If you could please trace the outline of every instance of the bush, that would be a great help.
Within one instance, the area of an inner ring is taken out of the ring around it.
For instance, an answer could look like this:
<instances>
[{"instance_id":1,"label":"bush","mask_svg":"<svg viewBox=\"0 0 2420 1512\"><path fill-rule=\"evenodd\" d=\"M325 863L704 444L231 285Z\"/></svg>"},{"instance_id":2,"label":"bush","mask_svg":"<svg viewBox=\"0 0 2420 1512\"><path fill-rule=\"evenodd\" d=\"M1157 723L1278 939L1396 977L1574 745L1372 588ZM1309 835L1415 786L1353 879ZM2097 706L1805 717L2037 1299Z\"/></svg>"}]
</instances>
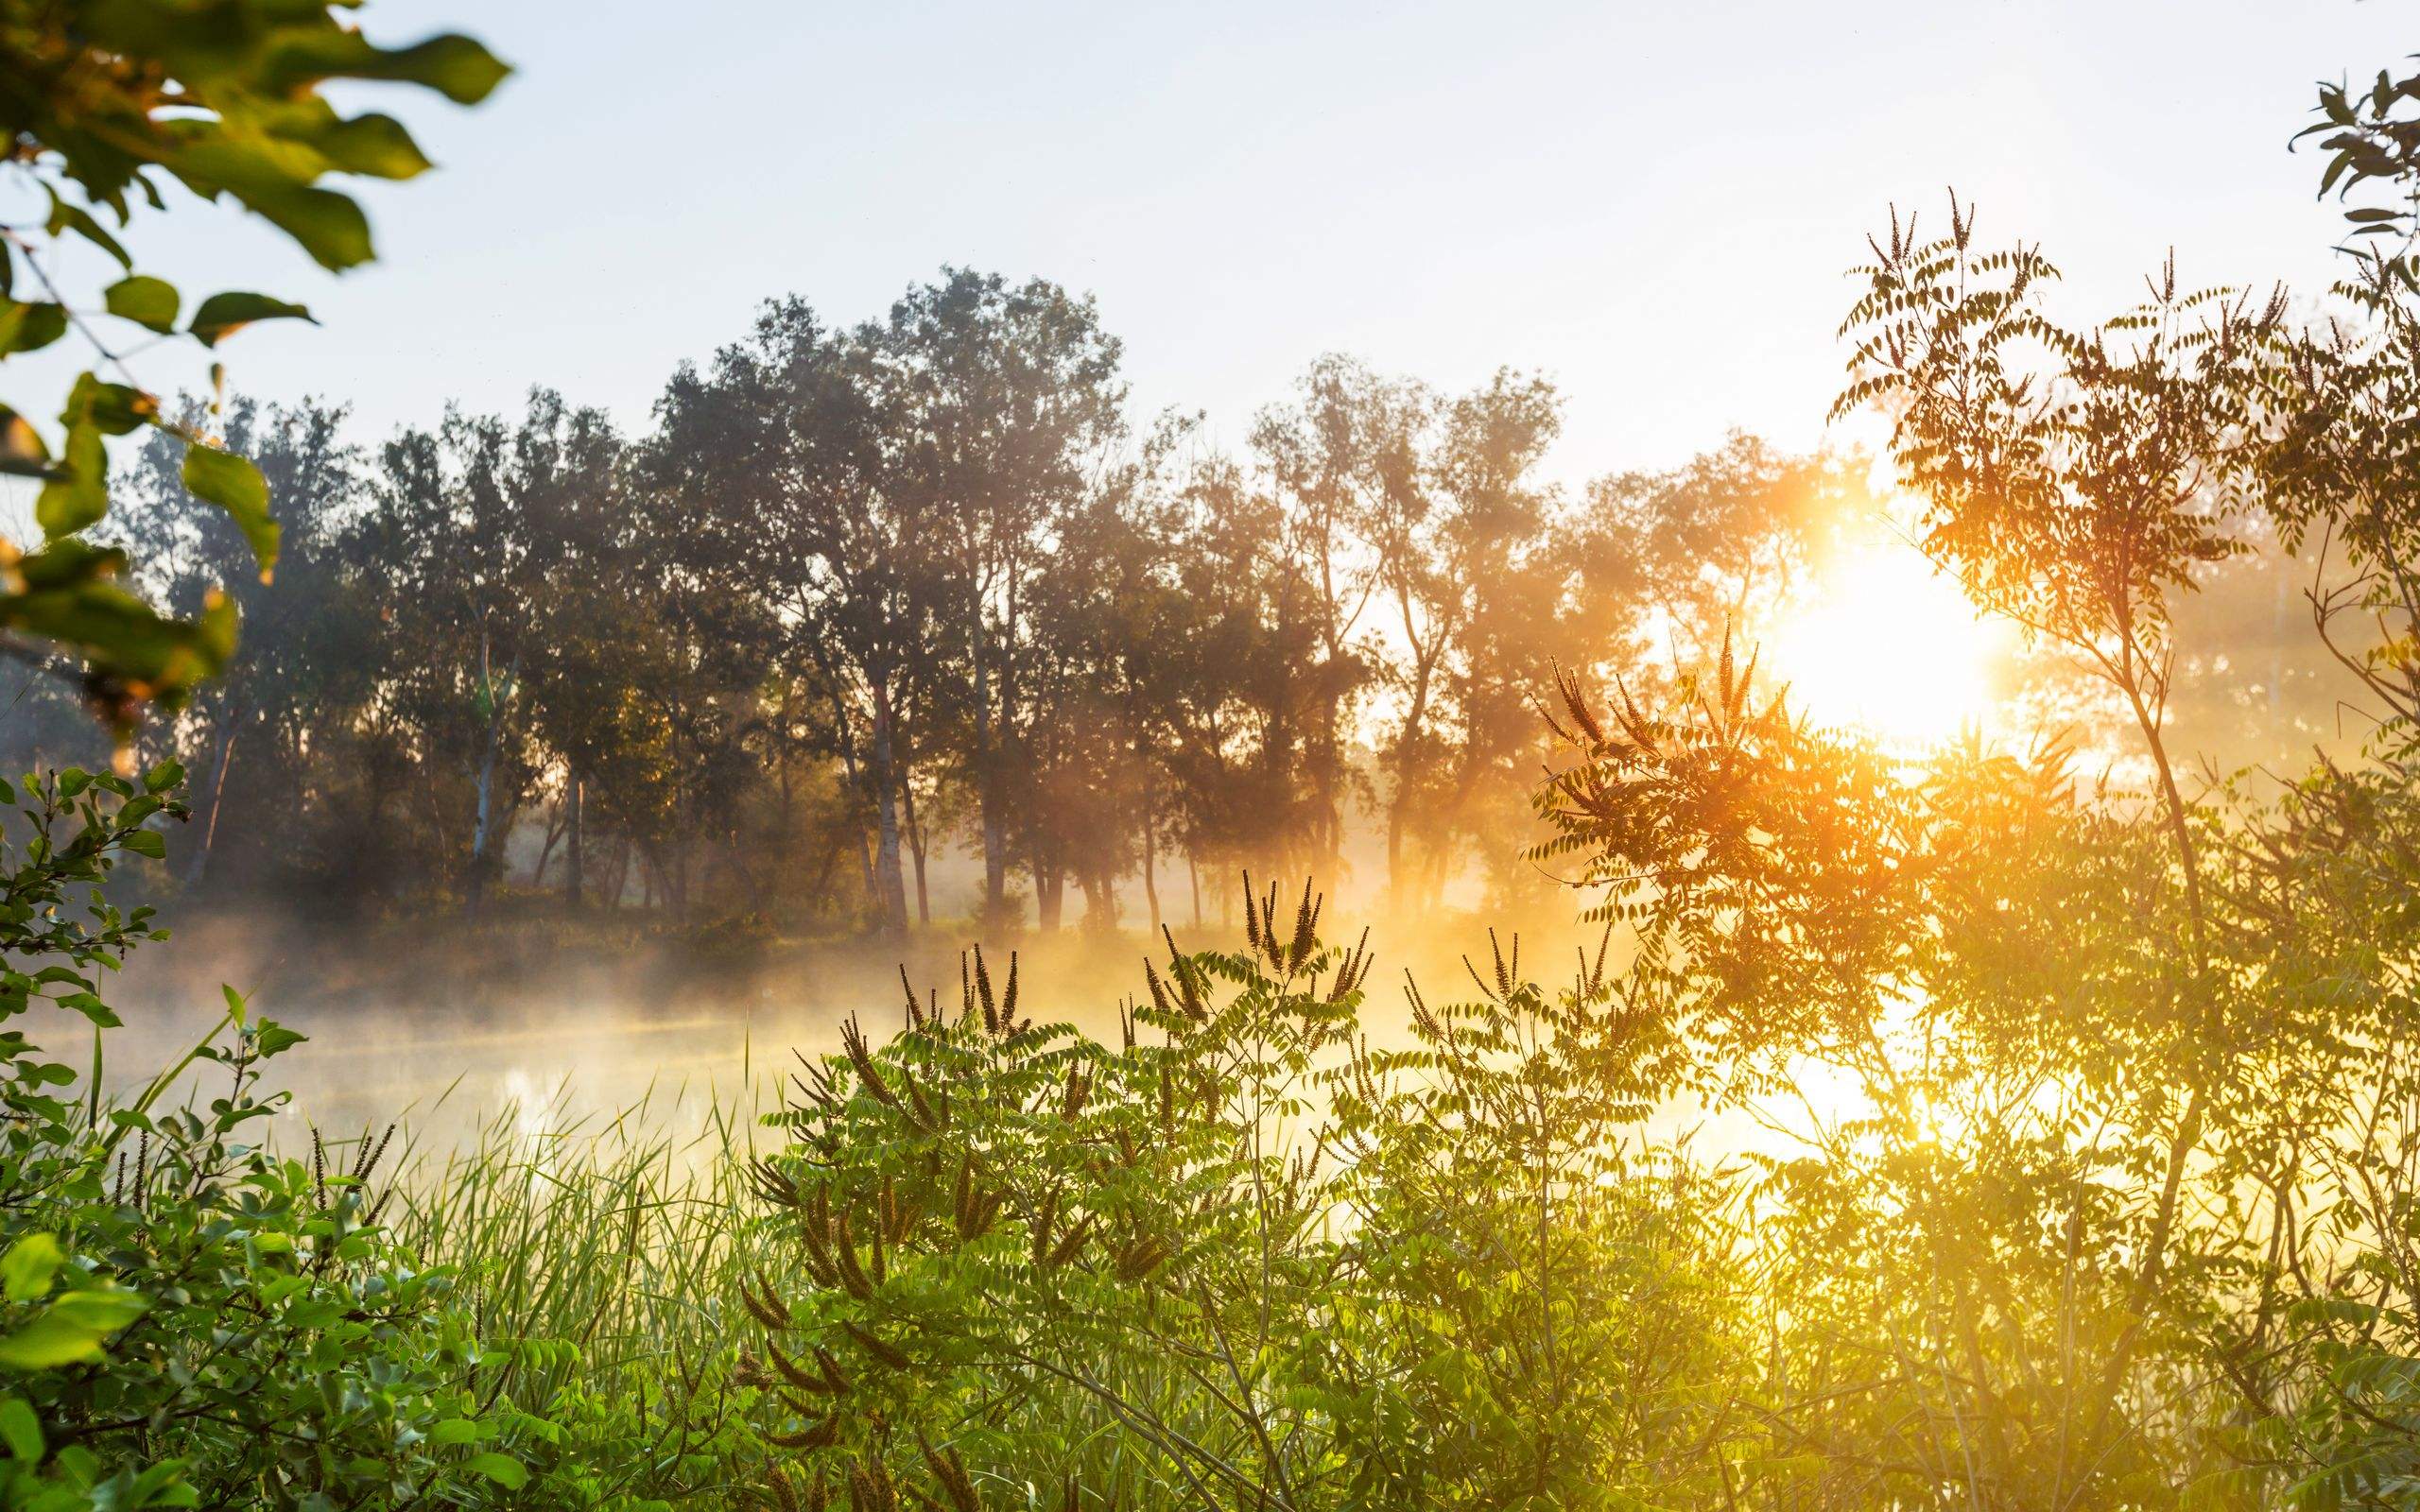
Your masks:
<instances>
[{"instance_id":1,"label":"bush","mask_svg":"<svg viewBox=\"0 0 2420 1512\"><path fill-rule=\"evenodd\" d=\"M1736 1303L1719 1267L1730 1187L1667 1161L1659 1172L1619 1157L1615 1134L1646 1115L1641 1072L1665 1051L1659 1035L1622 1013L1600 973L1550 995L1500 957L1479 1002L1415 1015L1414 1049L1374 1052L1357 1031L1368 956L1317 942L1318 902L1306 889L1288 927L1274 893L1250 901L1246 951L1168 955L1115 1048L1022 1016L1014 967L997 987L980 953L970 959L954 1016L908 998L902 1031L877 1049L852 1020L843 1054L811 1068L799 1104L777 1116L794 1142L756 1171L782 1261L743 1294L762 1334L744 1367L786 1407L766 1478L778 1506L984 1505L1330 1507L1597 1505L1723 1484L1726 1363L1738 1353Z\"/></svg>"},{"instance_id":2,"label":"bush","mask_svg":"<svg viewBox=\"0 0 2420 1512\"><path fill-rule=\"evenodd\" d=\"M474 1390L481 1351L445 1269L423 1268L379 1227L385 1197L372 1192L386 1140L331 1152L314 1138L311 1162L271 1155L261 1140L285 1097L257 1094L261 1064L302 1040L229 992L226 1015L210 1036L121 1105L101 1092L106 1032L119 1022L97 993L98 979L139 943L164 937L145 909L122 915L105 901L101 885L123 857L162 854L157 820L183 817L173 765L134 782L71 770L0 790L20 822L0 835L0 946L12 963L0 982L6 1143L0 1150L0 1366L9 1377L0 1402L0 1504L26 1507L509 1505L529 1478L521 1453L531 1425L494 1396ZM39 1012L74 1014L93 1039L89 1069L48 1058L34 1040Z\"/></svg>"}]
</instances>

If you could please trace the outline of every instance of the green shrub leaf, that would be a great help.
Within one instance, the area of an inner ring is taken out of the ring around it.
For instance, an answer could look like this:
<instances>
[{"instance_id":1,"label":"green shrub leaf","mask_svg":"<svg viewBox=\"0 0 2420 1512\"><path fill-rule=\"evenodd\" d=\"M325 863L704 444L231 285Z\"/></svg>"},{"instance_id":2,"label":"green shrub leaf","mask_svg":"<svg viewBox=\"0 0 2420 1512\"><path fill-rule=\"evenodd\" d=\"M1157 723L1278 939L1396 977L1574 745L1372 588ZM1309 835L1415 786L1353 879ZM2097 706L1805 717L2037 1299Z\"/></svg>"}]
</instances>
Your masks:
<instances>
[{"instance_id":1,"label":"green shrub leaf","mask_svg":"<svg viewBox=\"0 0 2420 1512\"><path fill-rule=\"evenodd\" d=\"M527 1482L527 1471L519 1462L504 1454L491 1451L475 1455L467 1462L468 1468L510 1489L519 1491Z\"/></svg>"},{"instance_id":2,"label":"green shrub leaf","mask_svg":"<svg viewBox=\"0 0 2420 1512\"><path fill-rule=\"evenodd\" d=\"M11 1302L23 1302L38 1298L48 1294L54 1279L65 1257L54 1235L34 1232L15 1242L0 1259L0 1292Z\"/></svg>"},{"instance_id":3,"label":"green shrub leaf","mask_svg":"<svg viewBox=\"0 0 2420 1512\"><path fill-rule=\"evenodd\" d=\"M24 1399L12 1396L0 1400L0 1441L15 1459L37 1464L43 1456L45 1446L39 1421L32 1408Z\"/></svg>"}]
</instances>

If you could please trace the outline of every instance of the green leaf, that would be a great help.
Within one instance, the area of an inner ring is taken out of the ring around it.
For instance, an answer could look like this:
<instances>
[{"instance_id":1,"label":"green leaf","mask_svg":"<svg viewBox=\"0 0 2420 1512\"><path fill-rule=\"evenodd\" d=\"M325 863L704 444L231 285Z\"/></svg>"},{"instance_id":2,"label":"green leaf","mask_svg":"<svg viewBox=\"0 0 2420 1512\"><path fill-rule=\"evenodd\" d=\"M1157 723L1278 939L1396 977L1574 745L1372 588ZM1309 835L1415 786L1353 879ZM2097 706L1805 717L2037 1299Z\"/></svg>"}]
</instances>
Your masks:
<instances>
[{"instance_id":1,"label":"green leaf","mask_svg":"<svg viewBox=\"0 0 2420 1512\"><path fill-rule=\"evenodd\" d=\"M151 396L129 386L106 383L88 372L78 375L60 417L67 429L61 459L47 474L47 480L36 499L36 520L51 541L75 533L102 519L108 508L106 436L126 434L157 418L157 403Z\"/></svg>"},{"instance_id":2,"label":"green leaf","mask_svg":"<svg viewBox=\"0 0 2420 1512\"><path fill-rule=\"evenodd\" d=\"M64 307L55 303L0 300L0 357L36 351L54 343L66 332L68 322Z\"/></svg>"},{"instance_id":3,"label":"green leaf","mask_svg":"<svg viewBox=\"0 0 2420 1512\"><path fill-rule=\"evenodd\" d=\"M105 304L110 313L163 334L173 331L181 304L180 295L172 284L154 277L134 274L109 286L104 292Z\"/></svg>"},{"instance_id":4,"label":"green leaf","mask_svg":"<svg viewBox=\"0 0 2420 1512\"><path fill-rule=\"evenodd\" d=\"M60 1006L78 1013L99 1027L107 1028L122 1026L122 1022L98 995L82 991L59 1000Z\"/></svg>"},{"instance_id":5,"label":"green leaf","mask_svg":"<svg viewBox=\"0 0 2420 1512\"><path fill-rule=\"evenodd\" d=\"M467 1462L467 1467L511 1490L521 1489L527 1484L527 1472L520 1463L501 1453L490 1451L475 1455Z\"/></svg>"},{"instance_id":6,"label":"green leaf","mask_svg":"<svg viewBox=\"0 0 2420 1512\"><path fill-rule=\"evenodd\" d=\"M72 232L99 248L118 263L122 269L131 272L131 259L126 249L85 210L69 204L60 198L56 190L44 185L52 209L45 229L54 237Z\"/></svg>"},{"instance_id":7,"label":"green leaf","mask_svg":"<svg viewBox=\"0 0 2420 1512\"><path fill-rule=\"evenodd\" d=\"M259 1054L265 1058L281 1053L307 1040L307 1036L266 1018L261 1023L256 1041Z\"/></svg>"},{"instance_id":8,"label":"green leaf","mask_svg":"<svg viewBox=\"0 0 2420 1512\"><path fill-rule=\"evenodd\" d=\"M54 1235L34 1232L15 1242L0 1259L0 1292L12 1303L32 1300L47 1295L65 1257Z\"/></svg>"},{"instance_id":9,"label":"green leaf","mask_svg":"<svg viewBox=\"0 0 2420 1512\"><path fill-rule=\"evenodd\" d=\"M322 266L336 272L375 260L368 221L356 203L343 193L315 188L266 187L252 191L236 190L236 198L286 233Z\"/></svg>"},{"instance_id":10,"label":"green leaf","mask_svg":"<svg viewBox=\"0 0 2420 1512\"><path fill-rule=\"evenodd\" d=\"M0 1340L0 1368L32 1372L100 1358L103 1340L130 1322L144 1311L144 1300L130 1292L83 1291L65 1294L39 1315Z\"/></svg>"},{"instance_id":11,"label":"green leaf","mask_svg":"<svg viewBox=\"0 0 2420 1512\"><path fill-rule=\"evenodd\" d=\"M452 1418L439 1421L430 1430L430 1443L441 1446L458 1446L476 1442L485 1435L480 1424L469 1419Z\"/></svg>"},{"instance_id":12,"label":"green leaf","mask_svg":"<svg viewBox=\"0 0 2420 1512\"><path fill-rule=\"evenodd\" d=\"M44 1455L45 1446L39 1421L31 1406L23 1399L12 1396L0 1400L0 1440L14 1458L31 1464L40 1462Z\"/></svg>"},{"instance_id":13,"label":"green leaf","mask_svg":"<svg viewBox=\"0 0 2420 1512\"><path fill-rule=\"evenodd\" d=\"M184 769L180 763L171 759L156 764L144 776L144 785L147 791L155 794L165 792L177 786L184 778Z\"/></svg>"},{"instance_id":14,"label":"green leaf","mask_svg":"<svg viewBox=\"0 0 2420 1512\"><path fill-rule=\"evenodd\" d=\"M457 104L478 104L511 71L476 41L456 34L440 35L403 48L381 49L354 30L331 28L288 35L273 46L263 68L263 89L287 91L331 78L355 78L414 83L436 91Z\"/></svg>"},{"instance_id":15,"label":"green leaf","mask_svg":"<svg viewBox=\"0 0 2420 1512\"><path fill-rule=\"evenodd\" d=\"M277 560L280 528L270 514L267 483L255 465L247 458L197 443L187 448L182 477L187 490L225 510L245 536L261 569L262 581L269 580Z\"/></svg>"},{"instance_id":16,"label":"green leaf","mask_svg":"<svg viewBox=\"0 0 2420 1512\"><path fill-rule=\"evenodd\" d=\"M78 375L60 418L68 425L88 421L108 436L123 436L156 421L159 412L156 398L131 386L105 382L88 372Z\"/></svg>"},{"instance_id":17,"label":"green leaf","mask_svg":"<svg viewBox=\"0 0 2420 1512\"><path fill-rule=\"evenodd\" d=\"M106 487L107 454L100 428L88 421L70 423L60 462L36 497L35 517L46 539L53 541L85 528L106 516L108 502Z\"/></svg>"},{"instance_id":18,"label":"green leaf","mask_svg":"<svg viewBox=\"0 0 2420 1512\"><path fill-rule=\"evenodd\" d=\"M29 589L21 597L0 597L0 625L78 648L98 679L137 682L154 695L172 696L222 670L234 649L236 627L233 602L220 593L206 598L201 613L190 623L170 619L110 579L124 568L124 555L74 540L58 541L14 564Z\"/></svg>"},{"instance_id":19,"label":"green leaf","mask_svg":"<svg viewBox=\"0 0 2420 1512\"><path fill-rule=\"evenodd\" d=\"M63 1293L53 1301L47 1314L61 1317L103 1334L111 1333L130 1324L147 1309L147 1301L135 1292L111 1287L97 1287Z\"/></svg>"},{"instance_id":20,"label":"green leaf","mask_svg":"<svg viewBox=\"0 0 2420 1512\"><path fill-rule=\"evenodd\" d=\"M231 291L212 295L198 307L187 331L206 346L211 346L255 321L273 318L297 318L317 323L304 306L258 293Z\"/></svg>"},{"instance_id":21,"label":"green leaf","mask_svg":"<svg viewBox=\"0 0 2420 1512\"><path fill-rule=\"evenodd\" d=\"M386 114L371 113L329 124L309 138L337 167L367 176L398 180L414 178L433 166L402 124Z\"/></svg>"},{"instance_id":22,"label":"green leaf","mask_svg":"<svg viewBox=\"0 0 2420 1512\"><path fill-rule=\"evenodd\" d=\"M327 161L306 146L256 136L232 137L211 122L178 120L162 123L164 130L179 137L161 153L162 163L198 195L214 198L226 194L275 224L323 266L334 272L372 260L373 254L368 222L356 203L342 193L310 186Z\"/></svg>"}]
</instances>

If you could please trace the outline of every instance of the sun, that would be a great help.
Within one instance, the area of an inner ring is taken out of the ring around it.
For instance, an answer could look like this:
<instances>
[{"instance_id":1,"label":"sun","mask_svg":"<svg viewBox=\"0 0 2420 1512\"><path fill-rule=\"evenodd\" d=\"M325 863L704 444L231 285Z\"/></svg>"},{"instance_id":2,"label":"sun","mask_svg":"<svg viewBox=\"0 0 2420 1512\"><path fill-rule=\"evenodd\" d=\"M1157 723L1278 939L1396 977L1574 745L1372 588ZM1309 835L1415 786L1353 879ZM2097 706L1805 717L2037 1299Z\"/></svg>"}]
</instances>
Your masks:
<instances>
[{"instance_id":1,"label":"sun","mask_svg":"<svg viewBox=\"0 0 2420 1512\"><path fill-rule=\"evenodd\" d=\"M1891 539L1846 547L1828 561L1810 588L1784 611L1766 644L1774 675L1789 687L1789 706L1822 726L1856 729L1889 746L1915 748L1936 745L1973 726L1991 731L2003 702L2001 689L2014 638L2004 622L1979 613L1958 585L1910 543Z\"/></svg>"}]
</instances>

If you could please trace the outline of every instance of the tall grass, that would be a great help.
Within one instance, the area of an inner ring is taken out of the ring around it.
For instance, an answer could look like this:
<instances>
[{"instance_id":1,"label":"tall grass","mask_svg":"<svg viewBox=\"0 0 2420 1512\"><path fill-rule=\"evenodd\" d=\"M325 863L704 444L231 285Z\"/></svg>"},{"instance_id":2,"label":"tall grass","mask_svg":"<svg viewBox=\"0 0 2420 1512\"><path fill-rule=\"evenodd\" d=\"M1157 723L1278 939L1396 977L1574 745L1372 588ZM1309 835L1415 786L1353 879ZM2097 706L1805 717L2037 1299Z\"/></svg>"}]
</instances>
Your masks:
<instances>
[{"instance_id":1,"label":"tall grass","mask_svg":"<svg viewBox=\"0 0 2420 1512\"><path fill-rule=\"evenodd\" d=\"M426 1263L453 1269L480 1349L479 1390L556 1435L562 1476L596 1504L643 1506L695 1497L728 1505L749 1457L741 1424L755 1397L737 1378L736 1279L762 1266L746 1185L756 1125L746 1098L690 1089L653 1091L618 1112L580 1112L567 1084L542 1105L499 1107L456 1147L410 1149L399 1174L391 1223L398 1239Z\"/></svg>"}]
</instances>

